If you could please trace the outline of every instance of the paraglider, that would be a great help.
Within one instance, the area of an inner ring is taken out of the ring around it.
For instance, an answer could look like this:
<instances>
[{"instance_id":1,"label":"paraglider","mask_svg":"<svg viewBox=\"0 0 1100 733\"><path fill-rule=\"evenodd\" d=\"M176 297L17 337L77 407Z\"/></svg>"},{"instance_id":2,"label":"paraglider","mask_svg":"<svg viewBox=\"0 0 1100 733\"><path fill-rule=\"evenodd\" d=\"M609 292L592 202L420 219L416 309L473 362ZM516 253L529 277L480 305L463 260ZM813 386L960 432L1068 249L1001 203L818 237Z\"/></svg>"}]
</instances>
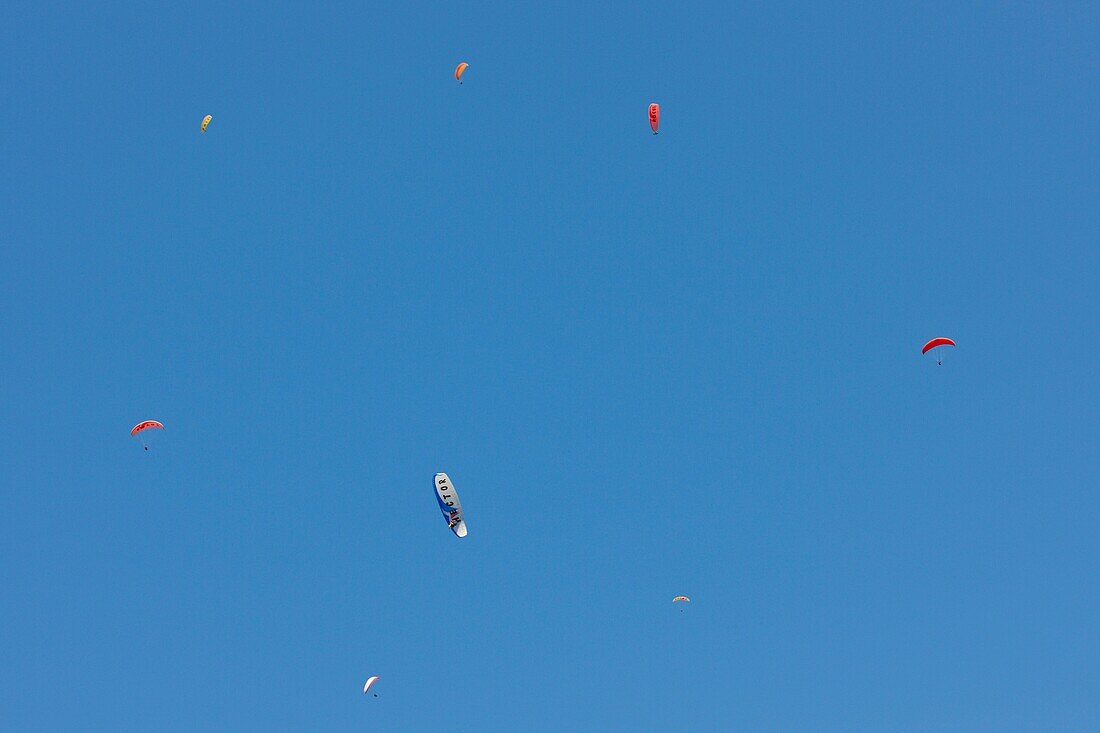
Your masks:
<instances>
[{"instance_id":1,"label":"paraglider","mask_svg":"<svg viewBox=\"0 0 1100 733\"><path fill-rule=\"evenodd\" d=\"M439 507L449 527L457 537L462 538L467 537L467 530L461 505L456 492L447 474L443 473L436 473L434 479L433 484Z\"/></svg>"},{"instance_id":2,"label":"paraglider","mask_svg":"<svg viewBox=\"0 0 1100 733\"><path fill-rule=\"evenodd\" d=\"M212 120L212 115L208 114L203 118L201 123L200 130L203 134L206 132L208 126Z\"/></svg>"},{"instance_id":3,"label":"paraglider","mask_svg":"<svg viewBox=\"0 0 1100 733\"><path fill-rule=\"evenodd\" d=\"M152 420L147 420L137 424L131 429L130 433L133 438L143 431L150 429L164 429L164 425L158 421ZM148 446L143 439L143 446L146 451L148 451Z\"/></svg>"},{"instance_id":4,"label":"paraglider","mask_svg":"<svg viewBox=\"0 0 1100 733\"><path fill-rule=\"evenodd\" d=\"M648 110L649 122L654 135L658 134L660 115L660 106L656 103L651 103Z\"/></svg>"},{"instance_id":5,"label":"paraglider","mask_svg":"<svg viewBox=\"0 0 1100 733\"><path fill-rule=\"evenodd\" d=\"M674 603L681 602L690 602L690 598L689 598L685 596L676 596L673 600Z\"/></svg>"},{"instance_id":6,"label":"paraglider","mask_svg":"<svg viewBox=\"0 0 1100 733\"><path fill-rule=\"evenodd\" d=\"M371 687L379 680L379 676L371 676L366 682L363 688L363 693L367 694ZM374 697L378 697L378 693L374 693Z\"/></svg>"},{"instance_id":7,"label":"paraglider","mask_svg":"<svg viewBox=\"0 0 1100 733\"><path fill-rule=\"evenodd\" d=\"M457 65L454 74L455 79L462 85L462 77L469 65L467 62L462 62Z\"/></svg>"},{"instance_id":8,"label":"paraglider","mask_svg":"<svg viewBox=\"0 0 1100 733\"><path fill-rule=\"evenodd\" d=\"M945 337L938 337L930 340L922 347L921 353L926 354L931 350L943 346L950 346L954 347L956 344L952 339ZM942 366L942 353L937 351L937 364Z\"/></svg>"}]
</instances>

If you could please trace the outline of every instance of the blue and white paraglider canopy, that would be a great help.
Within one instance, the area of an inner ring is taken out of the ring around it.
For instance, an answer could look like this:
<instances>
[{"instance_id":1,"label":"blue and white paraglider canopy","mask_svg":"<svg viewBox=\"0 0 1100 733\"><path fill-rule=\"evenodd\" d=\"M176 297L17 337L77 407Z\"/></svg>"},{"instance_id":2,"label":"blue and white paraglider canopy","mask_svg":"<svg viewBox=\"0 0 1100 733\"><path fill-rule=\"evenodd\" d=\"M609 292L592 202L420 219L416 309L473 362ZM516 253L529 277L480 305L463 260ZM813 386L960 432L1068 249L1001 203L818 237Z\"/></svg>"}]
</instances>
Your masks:
<instances>
[{"instance_id":1,"label":"blue and white paraglider canopy","mask_svg":"<svg viewBox=\"0 0 1100 733\"><path fill-rule=\"evenodd\" d=\"M441 512L454 534L461 538L467 536L467 529L461 504L453 485L446 473L438 473L434 475L433 486Z\"/></svg>"}]
</instances>

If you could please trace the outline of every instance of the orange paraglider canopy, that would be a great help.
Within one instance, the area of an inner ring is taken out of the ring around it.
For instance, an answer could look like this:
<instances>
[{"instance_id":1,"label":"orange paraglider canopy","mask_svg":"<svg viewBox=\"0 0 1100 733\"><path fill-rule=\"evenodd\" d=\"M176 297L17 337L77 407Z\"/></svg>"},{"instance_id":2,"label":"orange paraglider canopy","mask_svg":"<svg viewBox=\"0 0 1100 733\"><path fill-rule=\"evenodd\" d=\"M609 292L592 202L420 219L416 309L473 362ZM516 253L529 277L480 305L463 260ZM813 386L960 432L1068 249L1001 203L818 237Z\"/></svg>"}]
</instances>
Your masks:
<instances>
[{"instance_id":1,"label":"orange paraglider canopy","mask_svg":"<svg viewBox=\"0 0 1100 733\"><path fill-rule=\"evenodd\" d=\"M164 425L158 421L152 420L147 420L135 425L130 432L131 436L135 436L139 433L147 429L153 428L160 429L164 429Z\"/></svg>"},{"instance_id":2,"label":"orange paraglider canopy","mask_svg":"<svg viewBox=\"0 0 1100 733\"><path fill-rule=\"evenodd\" d=\"M956 344L952 339L944 337L939 337L929 340L922 348L921 354L925 354L930 350L939 346L955 346Z\"/></svg>"},{"instance_id":3,"label":"orange paraglider canopy","mask_svg":"<svg viewBox=\"0 0 1100 733\"><path fill-rule=\"evenodd\" d=\"M654 135L658 134L660 114L660 108L658 103L650 103L648 112L650 125Z\"/></svg>"},{"instance_id":4,"label":"orange paraglider canopy","mask_svg":"<svg viewBox=\"0 0 1100 733\"><path fill-rule=\"evenodd\" d=\"M454 73L455 79L461 83L461 79L469 64L465 62L460 62L457 66Z\"/></svg>"}]
</instances>

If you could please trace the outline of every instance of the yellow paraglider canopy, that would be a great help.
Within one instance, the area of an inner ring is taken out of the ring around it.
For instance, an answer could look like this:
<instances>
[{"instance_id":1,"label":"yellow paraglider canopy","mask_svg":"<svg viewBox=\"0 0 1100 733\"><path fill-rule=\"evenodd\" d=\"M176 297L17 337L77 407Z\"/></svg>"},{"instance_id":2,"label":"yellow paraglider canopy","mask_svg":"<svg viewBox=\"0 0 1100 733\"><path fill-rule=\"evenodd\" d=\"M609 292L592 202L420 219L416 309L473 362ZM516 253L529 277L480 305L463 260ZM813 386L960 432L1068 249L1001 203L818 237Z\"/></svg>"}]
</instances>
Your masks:
<instances>
[{"instance_id":1,"label":"yellow paraglider canopy","mask_svg":"<svg viewBox=\"0 0 1100 733\"><path fill-rule=\"evenodd\" d=\"M212 119L212 115L208 114L202 119L200 130L204 134Z\"/></svg>"}]
</instances>

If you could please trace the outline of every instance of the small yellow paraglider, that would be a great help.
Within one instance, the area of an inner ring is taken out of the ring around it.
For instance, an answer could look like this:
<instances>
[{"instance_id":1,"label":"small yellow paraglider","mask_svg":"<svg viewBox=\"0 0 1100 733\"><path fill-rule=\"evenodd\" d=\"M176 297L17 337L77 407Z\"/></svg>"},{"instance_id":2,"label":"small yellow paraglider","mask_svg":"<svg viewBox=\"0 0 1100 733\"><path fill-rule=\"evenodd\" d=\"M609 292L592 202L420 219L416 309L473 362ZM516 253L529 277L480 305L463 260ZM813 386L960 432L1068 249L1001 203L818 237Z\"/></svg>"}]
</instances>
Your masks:
<instances>
[{"instance_id":1,"label":"small yellow paraglider","mask_svg":"<svg viewBox=\"0 0 1100 733\"><path fill-rule=\"evenodd\" d=\"M207 114L203 119L201 123L200 130L203 133L205 133L212 119L212 115Z\"/></svg>"}]
</instances>

